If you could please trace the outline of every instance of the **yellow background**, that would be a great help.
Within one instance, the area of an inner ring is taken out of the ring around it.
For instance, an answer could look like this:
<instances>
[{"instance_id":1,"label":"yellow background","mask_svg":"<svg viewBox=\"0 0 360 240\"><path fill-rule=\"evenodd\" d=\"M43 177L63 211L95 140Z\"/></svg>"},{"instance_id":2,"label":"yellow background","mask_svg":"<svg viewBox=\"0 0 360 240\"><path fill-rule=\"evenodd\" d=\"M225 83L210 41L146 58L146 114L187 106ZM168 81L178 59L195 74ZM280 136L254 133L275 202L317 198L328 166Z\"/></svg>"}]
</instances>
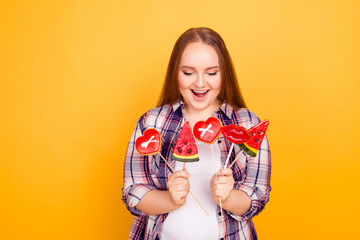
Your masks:
<instances>
[{"instance_id":1,"label":"yellow background","mask_svg":"<svg viewBox=\"0 0 360 240\"><path fill-rule=\"evenodd\" d=\"M254 219L260 239L359 239L360 113L360 0L290 1L194 1L190 0L174 1L165 0L141 1L82 1L78 0L44 1L17 1L3 0L0 4L0 179L0 239L126 239L132 219L121 200L122 170L126 146L138 117L147 110L154 107L161 88L169 56L177 37L190 27L205 26L215 29L225 40L234 61L241 87L249 108L259 116L271 120L268 131L272 152L272 188L270 201L264 211Z\"/></svg>"}]
</instances>

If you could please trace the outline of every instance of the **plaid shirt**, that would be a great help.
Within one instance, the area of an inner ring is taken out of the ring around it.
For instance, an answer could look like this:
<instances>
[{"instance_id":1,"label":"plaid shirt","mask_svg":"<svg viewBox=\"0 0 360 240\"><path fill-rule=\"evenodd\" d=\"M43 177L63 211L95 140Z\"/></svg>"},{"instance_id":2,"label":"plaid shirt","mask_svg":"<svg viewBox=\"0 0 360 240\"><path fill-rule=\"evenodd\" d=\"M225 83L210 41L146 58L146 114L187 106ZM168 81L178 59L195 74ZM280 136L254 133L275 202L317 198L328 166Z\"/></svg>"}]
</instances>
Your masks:
<instances>
[{"instance_id":1,"label":"plaid shirt","mask_svg":"<svg viewBox=\"0 0 360 240\"><path fill-rule=\"evenodd\" d=\"M176 162L170 158L179 134L185 121L183 113L184 103L179 101L172 105L166 105L152 109L139 118L134 131L128 144L125 160L124 169L124 184L122 189L123 193L122 198L128 210L134 215L134 219L130 232L129 239L160 239L160 233L161 227L168 214L156 215L147 215L136 209L136 206L142 198L147 192L155 189L160 190L167 190L167 180L172 171L161 158L159 154L147 156L139 154L135 148L135 141L147 128L154 128L158 130L162 138L161 147L161 153L168 161L170 165L174 168ZM251 198L252 202L251 208L248 212L241 216L225 211L223 225L220 213L220 209L218 206L219 239L233 240L242 239L257 239L255 228L251 219L261 211L269 200L271 164L270 151L267 138L265 137L256 157L251 157L246 154L242 154L232 168L235 182L234 189L238 189L243 191ZM227 103L223 103L219 109L215 112L214 116L220 119L223 125L236 124L244 127L248 129L260 122L259 118L247 109L243 108L236 111ZM221 152L221 160L223 166L225 162L231 145L221 134L217 142L220 146ZM239 147L235 145L234 150L231 155L229 165L240 151Z\"/></svg>"}]
</instances>

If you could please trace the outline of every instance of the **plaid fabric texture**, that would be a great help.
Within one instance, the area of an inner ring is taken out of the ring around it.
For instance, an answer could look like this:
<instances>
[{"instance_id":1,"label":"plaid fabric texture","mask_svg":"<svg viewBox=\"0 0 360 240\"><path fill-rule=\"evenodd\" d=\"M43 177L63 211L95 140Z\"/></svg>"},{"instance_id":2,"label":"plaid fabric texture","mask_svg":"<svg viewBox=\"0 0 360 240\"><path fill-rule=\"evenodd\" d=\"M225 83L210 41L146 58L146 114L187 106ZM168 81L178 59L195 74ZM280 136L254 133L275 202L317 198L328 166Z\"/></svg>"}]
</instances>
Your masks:
<instances>
[{"instance_id":1,"label":"plaid fabric texture","mask_svg":"<svg viewBox=\"0 0 360 240\"><path fill-rule=\"evenodd\" d=\"M167 190L167 180L172 171L161 158L159 154L147 156L139 154L135 148L135 141L147 128L154 128L158 130L162 138L160 153L166 158L170 165L175 166L175 161L171 159L172 150L175 145L178 136L185 121L183 113L184 104L181 100L173 105L166 105L152 109L139 118L133 133L129 142L125 158L124 169L124 178L122 199L128 209L134 216L133 224L130 230L129 239L160 239L160 235L161 227L168 214L158 215L147 215L136 209L136 206L142 198L147 192L155 189L160 190ZM233 240L247 239L248 240L257 239L257 237L252 218L261 212L269 200L271 165L271 161L269 145L266 137L265 137L256 157L251 157L243 153L242 154L232 168L235 182L234 189L238 189L244 191L252 200L252 205L250 210L242 216L235 215L229 212L224 211L224 224L222 221L219 208L218 221L220 234L219 239ZM260 122L259 118L255 114L244 108L235 111L229 104L223 103L219 109L215 112L214 116L220 119L223 125L236 124L244 127L248 129ZM216 143L220 145L221 153L221 159L222 165L224 165L231 143L221 135ZM240 148L235 146L230 159L230 165L240 151Z\"/></svg>"}]
</instances>

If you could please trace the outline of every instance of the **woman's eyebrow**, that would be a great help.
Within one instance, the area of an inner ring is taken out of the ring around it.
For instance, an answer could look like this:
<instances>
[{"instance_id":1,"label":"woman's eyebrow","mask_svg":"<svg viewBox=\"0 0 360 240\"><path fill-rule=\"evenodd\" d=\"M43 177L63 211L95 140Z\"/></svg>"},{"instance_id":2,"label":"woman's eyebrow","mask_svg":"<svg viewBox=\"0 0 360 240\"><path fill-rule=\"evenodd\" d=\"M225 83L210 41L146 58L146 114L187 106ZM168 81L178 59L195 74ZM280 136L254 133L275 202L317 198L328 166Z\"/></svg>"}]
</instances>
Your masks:
<instances>
[{"instance_id":1,"label":"woman's eyebrow","mask_svg":"<svg viewBox=\"0 0 360 240\"><path fill-rule=\"evenodd\" d=\"M184 68L194 69L196 68L189 66L185 65L180 67L181 69ZM204 70L216 69L214 68L219 68L219 66L211 66L213 67L209 67Z\"/></svg>"},{"instance_id":2,"label":"woman's eyebrow","mask_svg":"<svg viewBox=\"0 0 360 240\"><path fill-rule=\"evenodd\" d=\"M180 67L181 69L184 68L195 69L193 67L185 65L184 65Z\"/></svg>"},{"instance_id":3,"label":"woman's eyebrow","mask_svg":"<svg viewBox=\"0 0 360 240\"><path fill-rule=\"evenodd\" d=\"M215 69L215 68L219 68L219 66L211 66L213 67L206 68L206 70Z\"/></svg>"}]
</instances>

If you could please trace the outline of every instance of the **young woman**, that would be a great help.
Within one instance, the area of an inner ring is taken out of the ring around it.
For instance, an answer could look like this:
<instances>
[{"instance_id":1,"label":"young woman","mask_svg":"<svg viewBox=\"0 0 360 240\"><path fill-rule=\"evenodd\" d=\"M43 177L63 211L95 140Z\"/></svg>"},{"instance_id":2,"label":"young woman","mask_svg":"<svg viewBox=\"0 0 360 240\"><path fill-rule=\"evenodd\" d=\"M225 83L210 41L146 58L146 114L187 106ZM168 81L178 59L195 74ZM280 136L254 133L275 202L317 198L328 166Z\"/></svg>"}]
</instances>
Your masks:
<instances>
[{"instance_id":1,"label":"young woman","mask_svg":"<svg viewBox=\"0 0 360 240\"><path fill-rule=\"evenodd\" d=\"M164 240L217 239L257 239L252 217L258 214L269 200L271 163L269 146L266 136L256 157L251 157L243 153L232 168L222 169L231 145L222 135L213 145L215 158L219 171L215 172L210 145L197 141L200 161L187 164L184 171L181 164L171 159L172 152L183 125L188 120L192 128L196 122L215 116L225 125L236 124L248 129L260 122L259 118L247 109L239 88L234 68L229 54L224 42L219 34L208 28L192 28L183 33L176 42L170 59L164 84L157 107L148 111L138 120L127 150L124 168L123 200L130 212L135 215L128 239L159 239ZM174 173L161 158L159 154L148 156L140 155L135 148L135 140L149 128L158 129L162 138L160 151L175 171ZM188 195L190 189L210 215L206 215L192 196ZM237 146L231 155L230 162L234 160L240 150ZM222 203L224 223L220 211L220 198Z\"/></svg>"}]
</instances>

